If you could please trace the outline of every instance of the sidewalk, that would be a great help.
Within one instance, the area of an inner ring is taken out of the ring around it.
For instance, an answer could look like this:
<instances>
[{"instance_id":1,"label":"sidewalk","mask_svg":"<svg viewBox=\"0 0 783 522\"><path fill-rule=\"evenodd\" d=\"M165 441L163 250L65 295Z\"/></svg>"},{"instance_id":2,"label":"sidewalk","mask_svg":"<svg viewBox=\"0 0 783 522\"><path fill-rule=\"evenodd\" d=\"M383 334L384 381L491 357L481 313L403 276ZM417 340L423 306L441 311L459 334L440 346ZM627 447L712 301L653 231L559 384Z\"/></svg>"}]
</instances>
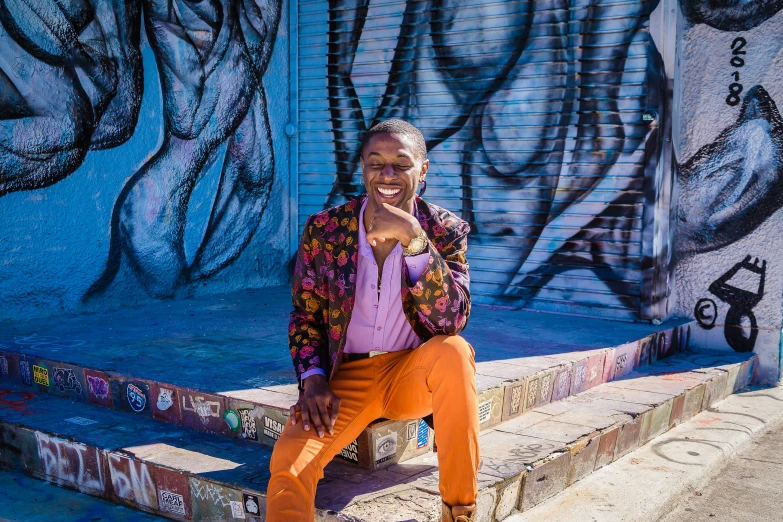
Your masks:
<instances>
[{"instance_id":1,"label":"sidewalk","mask_svg":"<svg viewBox=\"0 0 783 522\"><path fill-rule=\"evenodd\" d=\"M729 462L725 468L717 473L704 489L695 491L684 499L675 511L660 522L694 522L699 521L722 522L761 522L774 521L783 519L783 498L781 494L781 484L783 484L783 421L779 421L769 427Z\"/></svg>"},{"instance_id":2,"label":"sidewalk","mask_svg":"<svg viewBox=\"0 0 783 522\"><path fill-rule=\"evenodd\" d=\"M661 436L645 446L604 467L542 504L508 518L508 522L566 521L571 522L669 522L692 521L771 522L783 519L779 494L783 463L777 442L783 433L783 387L758 389L734 395Z\"/></svg>"}]
</instances>

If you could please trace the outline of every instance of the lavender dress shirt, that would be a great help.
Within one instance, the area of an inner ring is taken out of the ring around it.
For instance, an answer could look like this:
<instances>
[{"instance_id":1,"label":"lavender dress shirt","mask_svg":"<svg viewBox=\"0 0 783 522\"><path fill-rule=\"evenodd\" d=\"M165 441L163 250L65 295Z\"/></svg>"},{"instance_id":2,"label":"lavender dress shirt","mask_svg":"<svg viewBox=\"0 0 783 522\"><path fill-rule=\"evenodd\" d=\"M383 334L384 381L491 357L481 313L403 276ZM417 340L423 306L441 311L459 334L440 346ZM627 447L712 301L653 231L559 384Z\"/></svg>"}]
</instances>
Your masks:
<instances>
[{"instance_id":1,"label":"lavender dress shirt","mask_svg":"<svg viewBox=\"0 0 783 522\"><path fill-rule=\"evenodd\" d=\"M429 250L415 256L405 257L399 242L384 261L382 278L379 292L376 286L378 282L378 268L371 246L367 240L363 217L368 200L365 199L360 211L358 237L358 256L355 302L346 335L345 353L368 353L372 351L381 351L388 352L416 348L423 342L415 333L403 312L401 293L402 263L406 263L411 282L415 283L424 271L429 260ZM302 381L313 374L327 375L322 369L314 369L301 374Z\"/></svg>"}]
</instances>

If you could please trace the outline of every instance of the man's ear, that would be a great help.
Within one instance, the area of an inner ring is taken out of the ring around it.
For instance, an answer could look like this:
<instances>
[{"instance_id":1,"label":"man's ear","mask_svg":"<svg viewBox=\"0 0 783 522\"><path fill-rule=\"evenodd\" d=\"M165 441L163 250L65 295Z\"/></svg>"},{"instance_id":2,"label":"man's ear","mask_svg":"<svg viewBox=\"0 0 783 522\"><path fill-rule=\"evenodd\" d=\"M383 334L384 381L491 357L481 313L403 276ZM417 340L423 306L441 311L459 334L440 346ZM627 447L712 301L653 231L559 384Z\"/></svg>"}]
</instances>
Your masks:
<instances>
[{"instance_id":1,"label":"man's ear","mask_svg":"<svg viewBox=\"0 0 783 522\"><path fill-rule=\"evenodd\" d=\"M421 171L419 177L419 182L421 182L425 180L426 176L429 166L429 160L427 159L426 158L422 164Z\"/></svg>"}]
</instances>

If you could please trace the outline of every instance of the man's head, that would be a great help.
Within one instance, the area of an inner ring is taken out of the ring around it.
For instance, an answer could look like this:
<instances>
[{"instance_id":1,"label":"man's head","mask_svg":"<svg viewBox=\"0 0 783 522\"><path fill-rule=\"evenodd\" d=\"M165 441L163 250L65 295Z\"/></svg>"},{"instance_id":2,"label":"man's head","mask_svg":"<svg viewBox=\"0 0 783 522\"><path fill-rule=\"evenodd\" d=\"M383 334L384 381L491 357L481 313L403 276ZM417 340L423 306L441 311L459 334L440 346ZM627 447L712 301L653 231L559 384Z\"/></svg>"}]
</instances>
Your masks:
<instances>
[{"instance_id":1,"label":"man's head","mask_svg":"<svg viewBox=\"0 0 783 522\"><path fill-rule=\"evenodd\" d=\"M366 133L362 146L361 162L364 182L369 197L376 203L385 203L412 212L416 189L420 182L424 181L429 164L424 137L416 127L402 120L393 119L384 121L374 126Z\"/></svg>"}]
</instances>

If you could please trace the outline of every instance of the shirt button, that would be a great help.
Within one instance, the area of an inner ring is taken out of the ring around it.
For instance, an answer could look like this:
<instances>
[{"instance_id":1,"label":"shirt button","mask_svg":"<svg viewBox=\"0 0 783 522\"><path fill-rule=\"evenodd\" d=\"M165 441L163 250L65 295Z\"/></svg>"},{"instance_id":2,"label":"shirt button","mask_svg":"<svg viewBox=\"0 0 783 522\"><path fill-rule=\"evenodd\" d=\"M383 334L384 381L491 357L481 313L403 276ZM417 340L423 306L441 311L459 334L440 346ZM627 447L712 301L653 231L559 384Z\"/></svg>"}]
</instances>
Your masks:
<instances>
[{"instance_id":1,"label":"shirt button","mask_svg":"<svg viewBox=\"0 0 783 522\"><path fill-rule=\"evenodd\" d=\"M375 285L373 283L371 286L371 289L375 289Z\"/></svg>"},{"instance_id":2,"label":"shirt button","mask_svg":"<svg viewBox=\"0 0 783 522\"><path fill-rule=\"evenodd\" d=\"M380 350L380 347L376 346L375 349L376 350Z\"/></svg>"},{"instance_id":3,"label":"shirt button","mask_svg":"<svg viewBox=\"0 0 783 522\"><path fill-rule=\"evenodd\" d=\"M377 310L378 306L377 304L372 306L374 307L372 308L376 308Z\"/></svg>"},{"instance_id":4,"label":"shirt button","mask_svg":"<svg viewBox=\"0 0 783 522\"><path fill-rule=\"evenodd\" d=\"M410 267L415 270L417 268L415 267L417 266L413 265Z\"/></svg>"},{"instance_id":5,"label":"shirt button","mask_svg":"<svg viewBox=\"0 0 783 522\"><path fill-rule=\"evenodd\" d=\"M382 327L378 326L377 329L379 331L383 330L382 329Z\"/></svg>"}]
</instances>

